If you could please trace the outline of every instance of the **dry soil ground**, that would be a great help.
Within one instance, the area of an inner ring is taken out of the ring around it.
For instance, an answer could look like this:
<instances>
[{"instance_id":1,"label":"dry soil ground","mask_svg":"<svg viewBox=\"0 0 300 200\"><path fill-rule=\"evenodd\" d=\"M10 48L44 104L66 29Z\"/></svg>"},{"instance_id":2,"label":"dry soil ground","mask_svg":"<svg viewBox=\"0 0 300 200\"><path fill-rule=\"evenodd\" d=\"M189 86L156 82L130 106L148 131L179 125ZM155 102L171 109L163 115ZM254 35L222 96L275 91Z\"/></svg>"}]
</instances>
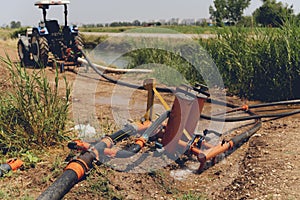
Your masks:
<instances>
[{"instance_id":1,"label":"dry soil ground","mask_svg":"<svg viewBox=\"0 0 300 200\"><path fill-rule=\"evenodd\" d=\"M146 173L132 173L116 171L107 165L98 167L90 173L88 177L79 183L66 195L64 199L196 199L201 197L211 199L300 199L300 116L296 115L271 121L264 121L261 129L238 149L220 162L199 174L193 173L198 164L195 158L182 158L183 162L172 162L168 165L159 169L151 170ZM35 198L61 174L63 168L66 164L64 161L70 151L63 144L40 152L41 161L34 167L19 171L9 176L0 179L0 198L7 199L28 199ZM112 131L115 127L111 107L106 98L110 96L115 86L101 78L95 94L100 98L96 103L96 114L102 125L102 131ZM9 90L8 75L5 65L0 64L0 90L2 94ZM0 46L0 56L8 54L12 60L17 61L15 45L8 45L2 40ZM144 105L146 93L137 93L134 102L140 102L140 105ZM74 82L76 74L68 71L64 73L70 83ZM46 71L50 80L54 78L55 72L48 67ZM230 99L236 103L241 101L235 98ZM84 99L73 99L73 101L83 101ZM141 113L135 113L131 110L133 116ZM166 97L170 102L173 97ZM231 124L226 127L231 128Z\"/></svg>"}]
</instances>

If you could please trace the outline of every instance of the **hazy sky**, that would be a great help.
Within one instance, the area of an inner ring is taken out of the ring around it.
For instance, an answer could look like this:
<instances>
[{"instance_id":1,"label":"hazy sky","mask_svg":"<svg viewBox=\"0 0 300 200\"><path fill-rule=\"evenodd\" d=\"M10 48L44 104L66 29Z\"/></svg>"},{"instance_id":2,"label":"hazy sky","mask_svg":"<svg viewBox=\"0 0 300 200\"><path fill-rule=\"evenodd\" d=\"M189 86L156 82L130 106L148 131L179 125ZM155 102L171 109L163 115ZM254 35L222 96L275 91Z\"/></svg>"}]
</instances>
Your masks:
<instances>
[{"instance_id":1,"label":"hazy sky","mask_svg":"<svg viewBox=\"0 0 300 200\"><path fill-rule=\"evenodd\" d=\"M116 21L132 21L136 19L142 21L146 21L162 19L181 18L208 18L209 14L208 10L209 6L213 4L213 0L105 0L71 0L71 4L69 6L69 21L76 24L83 23L104 23ZM13 0L11 1L6 1L2 4L2 8L0 14L0 26L6 24L10 24L11 21L21 21L21 25L36 25L42 18L41 10L34 6L34 3L38 0ZM62 6L55 6L49 10L49 18L54 19L62 20L63 18ZM249 8L245 12L246 15L250 15L253 11L261 5L261 0L252 0ZM300 9L300 0L282 0L283 3L287 3L294 6L295 13L299 13Z\"/></svg>"}]
</instances>

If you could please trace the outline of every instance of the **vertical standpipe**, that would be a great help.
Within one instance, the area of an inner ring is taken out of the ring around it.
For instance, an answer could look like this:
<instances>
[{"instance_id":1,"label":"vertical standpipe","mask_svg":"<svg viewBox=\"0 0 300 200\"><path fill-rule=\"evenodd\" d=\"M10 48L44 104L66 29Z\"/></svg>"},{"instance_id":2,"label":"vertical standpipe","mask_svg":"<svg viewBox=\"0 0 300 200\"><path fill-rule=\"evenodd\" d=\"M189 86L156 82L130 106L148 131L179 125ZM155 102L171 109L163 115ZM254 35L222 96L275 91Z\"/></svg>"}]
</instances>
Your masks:
<instances>
[{"instance_id":1,"label":"vertical standpipe","mask_svg":"<svg viewBox=\"0 0 300 200\"><path fill-rule=\"evenodd\" d=\"M183 150L178 148L178 143L179 141L182 137L189 115L191 109L194 101L194 98L181 92L177 92L175 95L175 99L172 107L170 115L163 138L162 143L168 153L173 154L177 152L180 153L184 153L178 151Z\"/></svg>"},{"instance_id":2,"label":"vertical standpipe","mask_svg":"<svg viewBox=\"0 0 300 200\"><path fill-rule=\"evenodd\" d=\"M156 84L154 79L146 79L143 84L144 87L148 92L147 104L147 108L145 116L144 115L145 120L151 121L153 117L153 113L154 97L154 93L153 88L155 87L155 83Z\"/></svg>"}]
</instances>

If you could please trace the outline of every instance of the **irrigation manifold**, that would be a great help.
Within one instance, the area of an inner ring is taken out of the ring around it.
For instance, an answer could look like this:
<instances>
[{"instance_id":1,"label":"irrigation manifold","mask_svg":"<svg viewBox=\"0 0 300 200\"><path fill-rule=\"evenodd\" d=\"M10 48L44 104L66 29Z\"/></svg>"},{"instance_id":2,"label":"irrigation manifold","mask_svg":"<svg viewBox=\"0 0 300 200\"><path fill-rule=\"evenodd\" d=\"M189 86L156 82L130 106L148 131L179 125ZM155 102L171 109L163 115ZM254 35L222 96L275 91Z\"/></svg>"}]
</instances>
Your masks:
<instances>
[{"instance_id":1,"label":"irrigation manifold","mask_svg":"<svg viewBox=\"0 0 300 200\"><path fill-rule=\"evenodd\" d=\"M140 152L145 146L154 145L154 148L158 149L170 158L174 159L179 155L195 156L199 162L197 173L203 171L207 161L215 163L216 156L229 152L238 147L247 140L261 128L262 123L261 118L278 118L300 113L300 109L281 113L261 115L255 114L251 109L273 106L299 104L300 100L286 101L254 105L249 105L238 106L217 100L209 99L210 95L207 87L199 84L194 87L183 85L174 89L156 87L155 80L151 79L145 80L143 85L139 86L128 83L115 80L106 75L96 67L83 53L86 58L86 63L102 77L113 83L129 87L137 88L148 92L147 105L146 111L139 121L127 125L115 133L106 136L97 141L90 143L79 140L71 141L67 146L73 150L80 150L81 154L69 162L61 176L37 198L41 200L49 199L61 199L75 184L84 179L95 164L100 165L109 160L117 158L129 158L134 156ZM254 120L251 127L239 134L227 140L223 140L217 144L210 143L208 135L213 134L219 136L223 134L212 130L206 130L201 134L196 133L195 131L199 118L216 121L231 122ZM228 107L227 111L214 116L208 116L201 114L205 103L210 103ZM153 120L153 108L155 96L157 97L167 111L159 116L156 120ZM137 136L134 143L128 148L115 148L122 139ZM160 92L170 92L174 93L175 99L171 107L168 105L160 94ZM239 117L228 117L227 114L236 112L240 111L247 115Z\"/></svg>"}]
</instances>

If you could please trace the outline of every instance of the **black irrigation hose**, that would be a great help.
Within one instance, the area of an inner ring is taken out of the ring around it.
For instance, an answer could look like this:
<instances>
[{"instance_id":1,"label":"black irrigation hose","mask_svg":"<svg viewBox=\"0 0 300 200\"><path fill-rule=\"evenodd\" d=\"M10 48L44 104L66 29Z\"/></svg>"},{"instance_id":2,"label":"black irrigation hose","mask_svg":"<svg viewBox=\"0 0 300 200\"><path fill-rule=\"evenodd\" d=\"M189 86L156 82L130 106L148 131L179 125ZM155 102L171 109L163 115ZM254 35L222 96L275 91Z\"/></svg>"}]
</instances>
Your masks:
<instances>
[{"instance_id":1,"label":"black irrigation hose","mask_svg":"<svg viewBox=\"0 0 300 200\"><path fill-rule=\"evenodd\" d=\"M141 146L137 144L132 144L134 145L131 145L129 149L125 150L121 150L117 151L117 153L115 157L118 158L128 158L133 156L141 150Z\"/></svg>"},{"instance_id":2,"label":"black irrigation hose","mask_svg":"<svg viewBox=\"0 0 300 200\"><path fill-rule=\"evenodd\" d=\"M265 114L259 115L255 114L250 116L234 117L214 117L202 114L201 114L200 118L208 120L223 122L233 122L244 121L257 119L268 118L281 117L285 117L300 113L300 109L297 109L297 110L289 112L286 112L274 114Z\"/></svg>"},{"instance_id":3,"label":"black irrigation hose","mask_svg":"<svg viewBox=\"0 0 300 200\"><path fill-rule=\"evenodd\" d=\"M65 194L68 193L73 186L80 181L75 171L70 169L66 169L61 176L57 178L55 182L42 193L38 198L38 200L57 200L62 199ZM120 140L125 137L127 137L135 133L136 131L133 126L127 125L124 128L108 136L111 140L115 142ZM78 157L85 162L88 166L90 168L92 168L92 164L95 159L96 158L94 153L92 152L86 152ZM106 147L107 149L107 145L105 142L101 141L94 144L94 148L98 151L100 155L103 155L103 152ZM82 166L85 168L85 165Z\"/></svg>"},{"instance_id":4,"label":"black irrigation hose","mask_svg":"<svg viewBox=\"0 0 300 200\"><path fill-rule=\"evenodd\" d=\"M122 129L110 135L107 136L109 137L115 142L119 141L126 137L128 137L136 133L138 131L133 127L134 126L130 124L126 124Z\"/></svg>"},{"instance_id":5,"label":"black irrigation hose","mask_svg":"<svg viewBox=\"0 0 300 200\"><path fill-rule=\"evenodd\" d=\"M238 108L239 106L226 102L225 102L218 100L209 98L209 99L206 100L207 103L211 103L212 104L224 106L232 108Z\"/></svg>"},{"instance_id":6,"label":"black irrigation hose","mask_svg":"<svg viewBox=\"0 0 300 200\"><path fill-rule=\"evenodd\" d=\"M103 72L98 69L94 65L89 59L83 51L81 51L83 56L84 56L90 67L99 75L110 82L116 84L124 86L131 88L142 90L146 90L145 89L144 87L139 85L133 84L126 82L117 80L105 75ZM164 88L158 87L155 89L160 92L172 93L176 90L174 90L170 88Z\"/></svg>"},{"instance_id":7,"label":"black irrigation hose","mask_svg":"<svg viewBox=\"0 0 300 200\"><path fill-rule=\"evenodd\" d=\"M242 142L249 138L261 128L262 124L261 120L258 120L252 128L244 132L239 135L233 137L231 140L232 141L234 146L237 146Z\"/></svg>"},{"instance_id":8,"label":"black irrigation hose","mask_svg":"<svg viewBox=\"0 0 300 200\"><path fill-rule=\"evenodd\" d=\"M70 170L65 170L62 175L58 178L56 180L52 185L47 188L47 190L42 193L37 199L38 200L57 200L62 199L64 195L68 193L73 186L79 181L77 175L74 171Z\"/></svg>"},{"instance_id":9,"label":"black irrigation hose","mask_svg":"<svg viewBox=\"0 0 300 200\"><path fill-rule=\"evenodd\" d=\"M300 99L298 99L294 100L282 101L277 102L265 103L253 105L249 105L249 108L256 108L267 107L274 106L285 105L289 105L300 104Z\"/></svg>"},{"instance_id":10,"label":"black irrigation hose","mask_svg":"<svg viewBox=\"0 0 300 200\"><path fill-rule=\"evenodd\" d=\"M0 177L4 176L2 175L5 174L12 170L10 165L6 163L2 164L0 164Z\"/></svg>"}]
</instances>

